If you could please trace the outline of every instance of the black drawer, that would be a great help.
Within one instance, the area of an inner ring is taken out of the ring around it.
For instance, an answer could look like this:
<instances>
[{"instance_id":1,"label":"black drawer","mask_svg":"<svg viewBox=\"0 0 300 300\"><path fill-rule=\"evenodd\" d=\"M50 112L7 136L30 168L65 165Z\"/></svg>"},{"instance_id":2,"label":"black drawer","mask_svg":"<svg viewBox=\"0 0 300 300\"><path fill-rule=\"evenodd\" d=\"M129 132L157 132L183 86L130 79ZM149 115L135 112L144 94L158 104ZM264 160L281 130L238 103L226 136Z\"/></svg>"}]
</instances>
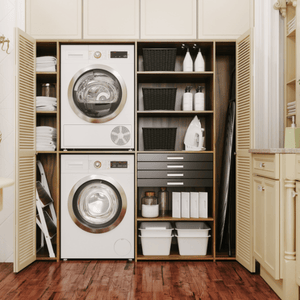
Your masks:
<instances>
[{"instance_id":1,"label":"black drawer","mask_svg":"<svg viewBox=\"0 0 300 300\"><path fill-rule=\"evenodd\" d=\"M198 153L200 154L194 153L183 153L181 154L175 153L173 154L138 154L138 162L143 161L158 161L183 162L187 161L192 162L198 162L202 161L204 162L213 161L213 154L211 153Z\"/></svg>"},{"instance_id":2,"label":"black drawer","mask_svg":"<svg viewBox=\"0 0 300 300\"><path fill-rule=\"evenodd\" d=\"M138 179L138 187L190 187L212 187L213 185L213 179L162 179Z\"/></svg>"},{"instance_id":3,"label":"black drawer","mask_svg":"<svg viewBox=\"0 0 300 300\"><path fill-rule=\"evenodd\" d=\"M213 178L213 171L211 170L206 170L188 171L184 170L186 171L138 171L138 177L139 179L150 178L163 178L168 179L170 180L175 178L178 179L182 178L183 179L187 179L194 178L192 179L203 178Z\"/></svg>"},{"instance_id":4,"label":"black drawer","mask_svg":"<svg viewBox=\"0 0 300 300\"><path fill-rule=\"evenodd\" d=\"M138 167L137 165L138 170L190 170L213 170L213 162L211 161L206 162L206 161L198 162L200 161L192 162L178 162L170 161L172 162L160 161L154 161L150 162L138 162Z\"/></svg>"}]
</instances>

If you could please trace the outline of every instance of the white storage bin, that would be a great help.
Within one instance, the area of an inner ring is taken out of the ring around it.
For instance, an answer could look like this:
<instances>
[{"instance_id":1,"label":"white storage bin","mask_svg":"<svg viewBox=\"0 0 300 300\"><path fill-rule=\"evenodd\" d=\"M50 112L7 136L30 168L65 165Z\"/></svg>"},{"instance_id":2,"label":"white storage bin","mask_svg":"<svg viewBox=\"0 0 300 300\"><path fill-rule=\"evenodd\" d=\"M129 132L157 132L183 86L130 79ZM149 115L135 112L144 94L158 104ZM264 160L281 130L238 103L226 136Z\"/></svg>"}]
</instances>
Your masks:
<instances>
[{"instance_id":1,"label":"white storage bin","mask_svg":"<svg viewBox=\"0 0 300 300\"><path fill-rule=\"evenodd\" d=\"M204 222L177 222L175 223L177 232L179 237L204 237L208 236L209 232L212 229Z\"/></svg>"},{"instance_id":2,"label":"white storage bin","mask_svg":"<svg viewBox=\"0 0 300 300\"><path fill-rule=\"evenodd\" d=\"M141 240L142 248L143 255L147 256L152 255L156 255L165 256L170 255L171 241L173 236L167 237L148 237L140 236Z\"/></svg>"},{"instance_id":3,"label":"white storage bin","mask_svg":"<svg viewBox=\"0 0 300 300\"><path fill-rule=\"evenodd\" d=\"M141 236L144 237L169 237L172 235L172 231L173 229L170 222L142 222L139 229L141 232Z\"/></svg>"},{"instance_id":4,"label":"white storage bin","mask_svg":"<svg viewBox=\"0 0 300 300\"><path fill-rule=\"evenodd\" d=\"M207 253L208 240L210 236L204 237L182 237L176 236L177 238L179 250L179 254L182 255L186 255L190 256L197 255L206 255Z\"/></svg>"}]
</instances>

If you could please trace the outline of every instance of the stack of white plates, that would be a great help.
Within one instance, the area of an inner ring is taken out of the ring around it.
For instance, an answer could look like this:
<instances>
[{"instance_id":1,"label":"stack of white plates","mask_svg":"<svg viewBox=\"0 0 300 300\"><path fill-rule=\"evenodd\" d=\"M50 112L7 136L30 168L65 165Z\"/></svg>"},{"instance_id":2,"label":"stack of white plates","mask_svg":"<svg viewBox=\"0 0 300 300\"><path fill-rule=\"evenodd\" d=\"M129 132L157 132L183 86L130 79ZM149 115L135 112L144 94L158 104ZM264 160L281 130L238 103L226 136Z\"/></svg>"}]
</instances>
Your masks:
<instances>
[{"instance_id":1,"label":"stack of white plates","mask_svg":"<svg viewBox=\"0 0 300 300\"><path fill-rule=\"evenodd\" d=\"M142 247L143 255L161 255L165 256L170 254L171 243L172 239L172 231L173 229L170 222L142 222L139 229L141 232L140 238L141 238Z\"/></svg>"},{"instance_id":2,"label":"stack of white plates","mask_svg":"<svg viewBox=\"0 0 300 300\"><path fill-rule=\"evenodd\" d=\"M36 110L39 111L56 111L57 109L57 100L55 97L37 96L36 99Z\"/></svg>"},{"instance_id":3,"label":"stack of white plates","mask_svg":"<svg viewBox=\"0 0 300 300\"><path fill-rule=\"evenodd\" d=\"M287 110L288 116L290 116L295 115L296 111L296 101L292 101L294 102L287 103Z\"/></svg>"},{"instance_id":4,"label":"stack of white plates","mask_svg":"<svg viewBox=\"0 0 300 300\"><path fill-rule=\"evenodd\" d=\"M48 126L37 126L36 129L36 150L39 151L54 151L56 148L57 133L55 128Z\"/></svg>"},{"instance_id":5,"label":"stack of white plates","mask_svg":"<svg viewBox=\"0 0 300 300\"><path fill-rule=\"evenodd\" d=\"M53 56L42 56L36 58L36 71L38 71L43 72L41 71L50 72L55 72L56 70L57 59Z\"/></svg>"},{"instance_id":6,"label":"stack of white plates","mask_svg":"<svg viewBox=\"0 0 300 300\"><path fill-rule=\"evenodd\" d=\"M203 222L176 222L177 237L179 250L179 255L207 255L207 246L208 244L210 227Z\"/></svg>"}]
</instances>

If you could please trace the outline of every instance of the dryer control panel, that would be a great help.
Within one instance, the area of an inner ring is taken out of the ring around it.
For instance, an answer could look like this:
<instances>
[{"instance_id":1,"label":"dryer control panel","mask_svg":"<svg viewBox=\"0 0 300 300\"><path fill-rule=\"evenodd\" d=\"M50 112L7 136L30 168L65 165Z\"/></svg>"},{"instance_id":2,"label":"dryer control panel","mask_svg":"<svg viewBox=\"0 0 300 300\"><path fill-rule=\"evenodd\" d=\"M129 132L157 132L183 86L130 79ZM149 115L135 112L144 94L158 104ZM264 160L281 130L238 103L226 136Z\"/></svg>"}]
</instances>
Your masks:
<instances>
[{"instance_id":1,"label":"dryer control panel","mask_svg":"<svg viewBox=\"0 0 300 300\"><path fill-rule=\"evenodd\" d=\"M110 167L113 168L127 168L128 166L128 162L126 161L111 161L110 163Z\"/></svg>"}]
</instances>

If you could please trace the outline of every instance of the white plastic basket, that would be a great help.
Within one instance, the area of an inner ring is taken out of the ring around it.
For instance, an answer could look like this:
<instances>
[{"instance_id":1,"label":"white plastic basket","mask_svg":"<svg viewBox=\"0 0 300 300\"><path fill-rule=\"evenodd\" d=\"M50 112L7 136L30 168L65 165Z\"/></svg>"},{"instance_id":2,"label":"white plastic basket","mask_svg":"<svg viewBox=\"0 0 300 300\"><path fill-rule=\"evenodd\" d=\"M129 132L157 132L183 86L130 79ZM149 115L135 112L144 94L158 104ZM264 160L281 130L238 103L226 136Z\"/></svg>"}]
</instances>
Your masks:
<instances>
[{"instance_id":1,"label":"white plastic basket","mask_svg":"<svg viewBox=\"0 0 300 300\"><path fill-rule=\"evenodd\" d=\"M182 237L176 236L178 241L179 253L180 255L199 256L199 255L203 256L207 254L207 250L208 242L210 236L204 237Z\"/></svg>"},{"instance_id":2,"label":"white plastic basket","mask_svg":"<svg viewBox=\"0 0 300 300\"><path fill-rule=\"evenodd\" d=\"M141 232L141 236L144 237L169 237L172 235L172 231L173 229L170 222L142 222L139 229Z\"/></svg>"},{"instance_id":3,"label":"white plastic basket","mask_svg":"<svg viewBox=\"0 0 300 300\"><path fill-rule=\"evenodd\" d=\"M166 237L148 237L140 236L141 240L142 248L143 255L148 256L153 255L161 256L165 256L170 255L170 251L172 238L174 236Z\"/></svg>"},{"instance_id":4,"label":"white plastic basket","mask_svg":"<svg viewBox=\"0 0 300 300\"><path fill-rule=\"evenodd\" d=\"M205 237L209 235L209 231L212 229L204 222L176 222L175 224L177 232L179 237Z\"/></svg>"}]
</instances>

